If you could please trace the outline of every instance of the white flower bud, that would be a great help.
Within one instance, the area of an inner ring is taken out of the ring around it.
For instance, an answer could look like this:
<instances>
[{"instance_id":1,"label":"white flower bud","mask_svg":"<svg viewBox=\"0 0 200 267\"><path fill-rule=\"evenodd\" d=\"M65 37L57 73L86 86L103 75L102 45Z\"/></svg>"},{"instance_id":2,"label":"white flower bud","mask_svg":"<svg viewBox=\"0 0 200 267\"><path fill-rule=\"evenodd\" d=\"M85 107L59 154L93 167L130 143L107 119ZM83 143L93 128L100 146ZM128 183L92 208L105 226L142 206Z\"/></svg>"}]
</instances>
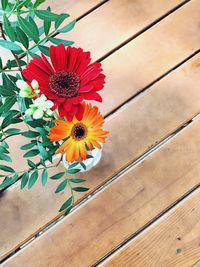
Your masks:
<instances>
[{"instance_id":1,"label":"white flower bud","mask_svg":"<svg viewBox=\"0 0 200 267\"><path fill-rule=\"evenodd\" d=\"M33 115L34 111L34 110L30 108L25 111L25 115L29 116Z\"/></svg>"},{"instance_id":2,"label":"white flower bud","mask_svg":"<svg viewBox=\"0 0 200 267\"><path fill-rule=\"evenodd\" d=\"M36 119L40 119L44 116L44 112L41 110L37 109L33 114L33 118Z\"/></svg>"},{"instance_id":3,"label":"white flower bud","mask_svg":"<svg viewBox=\"0 0 200 267\"><path fill-rule=\"evenodd\" d=\"M30 105L28 110L26 111L26 115L33 115L34 120L35 119L39 119L43 117L44 116L52 116L53 112L51 109L52 106L54 105L52 101L48 100L47 99L45 95L41 95L41 96L34 100L33 99L33 104Z\"/></svg>"},{"instance_id":4,"label":"white flower bud","mask_svg":"<svg viewBox=\"0 0 200 267\"><path fill-rule=\"evenodd\" d=\"M32 80L31 85L32 86L34 90L38 90L39 86L38 82L36 80Z\"/></svg>"}]
</instances>

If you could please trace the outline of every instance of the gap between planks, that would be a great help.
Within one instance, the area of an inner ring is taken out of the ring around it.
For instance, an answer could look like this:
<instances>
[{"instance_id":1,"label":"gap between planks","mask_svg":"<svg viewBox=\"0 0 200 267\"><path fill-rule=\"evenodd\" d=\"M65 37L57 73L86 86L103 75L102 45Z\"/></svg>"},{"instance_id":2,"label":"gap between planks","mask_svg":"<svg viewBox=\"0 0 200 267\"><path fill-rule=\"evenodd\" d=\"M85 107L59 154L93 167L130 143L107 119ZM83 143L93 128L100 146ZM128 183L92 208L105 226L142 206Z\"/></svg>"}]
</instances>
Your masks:
<instances>
[{"instance_id":1,"label":"gap between planks","mask_svg":"<svg viewBox=\"0 0 200 267\"><path fill-rule=\"evenodd\" d=\"M93 263L92 267L101 266L111 266L109 265L110 263L113 267L114 265L113 264L117 262L117 257L120 258L120 253L128 248L137 246L136 244L139 238L141 241L145 236L147 241L148 233L150 232L154 229L159 229L159 225L166 221L169 216L174 217L175 217L175 215L176 211L182 209L186 204L193 212L195 209L195 207L191 207L188 202L189 201L193 198L195 198L195 195L199 194L200 184L196 186L187 193L182 197L179 200L179 202L176 202L170 209L166 209L166 212L161 216L156 216L156 220L152 223L148 223L144 229L143 228L138 232L134 235L132 235L126 240L121 244L114 249L115 250L110 251L110 255L108 255L109 253L105 256L103 257L94 264ZM200 267L200 261L197 262L196 261L197 259L194 261L197 263L190 265L191 266L196 267ZM179 219L181 217L180 221L182 221L183 225L187 224L184 219L180 216L179 215ZM142 255L140 255L140 260L138 259L141 265L141 259L144 258L144 253L142 257ZM185 267L189 265L188 264L187 259L184 265ZM158 235L155 239L155 243L158 242ZM176 254L180 252L177 251L182 249L179 248L176 249ZM163 266L160 260L161 259L157 259L162 266ZM189 238L192 234L187 233ZM162 240L160 244L161 245L163 241L162 237L160 240ZM176 239L181 240L180 236ZM170 265L170 266L174 266L175 265L171 265L173 261L173 259ZM125 266L127 266L127 262L126 261ZM140 252L136 255L139 256ZM197 246L199 246L200 244L199 242ZM168 256L168 252L166 249L167 254ZM149 253L152 250L150 249ZM132 250L132 254L134 253ZM112 260L114 260L114 261L113 263ZM123 260L120 261L123 262ZM167 266L169 265L164 265Z\"/></svg>"},{"instance_id":2,"label":"gap between planks","mask_svg":"<svg viewBox=\"0 0 200 267\"><path fill-rule=\"evenodd\" d=\"M193 56L190 56L190 57L183 61L183 63L185 62ZM176 68L182 64L182 63L179 63L179 64ZM174 68L170 71L170 72L174 70ZM163 77L162 75L162 78L166 76L165 74ZM91 197L93 194L90 195L90 196ZM88 198L90 197L86 198L86 201ZM195 54L198 52L193 53ZM161 79L160 77L159 81ZM151 86L150 84L149 88ZM127 102L128 101L124 102L127 103ZM162 143L161 141L160 145ZM158 81L157 79L156 81ZM169 74L169 73L168 72L168 74ZM154 83L155 83L155 82L154 81ZM147 89L147 88L146 87L146 89ZM133 98L134 98L134 97L133 96ZM108 116L107 115L107 117L108 117ZM181 129L182 129L182 128L181 127ZM156 149L156 146L155 147ZM131 167L131 166L130 165L130 167ZM121 175L121 174L120 173L120 175ZM96 194L96 191L95 192Z\"/></svg>"},{"instance_id":3,"label":"gap between planks","mask_svg":"<svg viewBox=\"0 0 200 267\"><path fill-rule=\"evenodd\" d=\"M73 207L71 213L73 212L98 193L99 193L107 186L127 172L132 168L139 164L150 155L155 152L172 139L183 130L188 126L195 120L200 117L200 113L199 113L188 121L183 123L183 125L176 130L174 132L158 143L150 148L150 149L116 174L110 179ZM169 206L152 219L142 227L139 229L132 235L103 257L97 262L91 267L97 266L105 260L128 242L140 234L145 230L151 225L172 209L200 186L200 184L198 184L190 190ZM0 261L0 265L5 262L10 258L19 252L28 245L34 241L49 230L59 222L66 217L62 216L52 222L47 226L39 232L32 237L22 245L14 251L12 252Z\"/></svg>"},{"instance_id":4,"label":"gap between planks","mask_svg":"<svg viewBox=\"0 0 200 267\"><path fill-rule=\"evenodd\" d=\"M192 1L193 0L185 0L171 9L167 12L142 29L132 36L113 49L97 60L99 62L101 62L120 49L135 39L139 36L144 33L164 19L170 15L183 6ZM104 116L106 118L111 117L109 116L115 113L115 112L119 110L128 103L136 97L147 90L148 89L153 85L169 74L195 55L200 52L200 49L199 49L180 62L179 63L156 79L133 95L124 102L121 103L121 104L111 111ZM110 1L111 0L104 0L80 16L76 19L78 21L85 17L100 7L104 4ZM13 184L6 187L0 190L0 193L15 185L21 178L23 176L20 176L17 181ZM55 36L60 34L58 33L59 34L55 34Z\"/></svg>"}]
</instances>

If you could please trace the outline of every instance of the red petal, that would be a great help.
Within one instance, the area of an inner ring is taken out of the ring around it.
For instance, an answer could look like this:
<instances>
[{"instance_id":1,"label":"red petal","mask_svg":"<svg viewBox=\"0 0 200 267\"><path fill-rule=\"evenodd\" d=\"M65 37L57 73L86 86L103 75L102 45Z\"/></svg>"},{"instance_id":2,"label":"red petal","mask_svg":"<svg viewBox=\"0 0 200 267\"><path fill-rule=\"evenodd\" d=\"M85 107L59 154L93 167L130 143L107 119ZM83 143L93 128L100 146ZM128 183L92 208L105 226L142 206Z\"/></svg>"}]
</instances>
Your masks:
<instances>
[{"instance_id":1,"label":"red petal","mask_svg":"<svg viewBox=\"0 0 200 267\"><path fill-rule=\"evenodd\" d=\"M61 44L57 46L50 46L50 56L53 66L56 72L57 71L65 70L66 68L66 66L63 65L65 65L66 65L66 60L65 48L63 44ZM63 66L65 67L64 68L63 70Z\"/></svg>"},{"instance_id":2,"label":"red petal","mask_svg":"<svg viewBox=\"0 0 200 267\"><path fill-rule=\"evenodd\" d=\"M92 84L88 84L85 86L80 87L79 91L80 93L91 92L89 91L93 90L93 85Z\"/></svg>"},{"instance_id":3,"label":"red petal","mask_svg":"<svg viewBox=\"0 0 200 267\"><path fill-rule=\"evenodd\" d=\"M49 62L45 56L46 55L41 54L42 56L42 58L44 62L48 68L51 73L55 72L54 71L54 70Z\"/></svg>"},{"instance_id":4,"label":"red petal","mask_svg":"<svg viewBox=\"0 0 200 267\"><path fill-rule=\"evenodd\" d=\"M80 95L79 96L71 98L68 99L68 103L69 102L76 105L77 104L81 103L83 101L83 97L84 96Z\"/></svg>"},{"instance_id":5,"label":"red petal","mask_svg":"<svg viewBox=\"0 0 200 267\"><path fill-rule=\"evenodd\" d=\"M63 44L59 44L57 47L56 52L57 70L58 71L66 71L67 69L67 60L65 50L65 46Z\"/></svg>"},{"instance_id":6,"label":"red petal","mask_svg":"<svg viewBox=\"0 0 200 267\"><path fill-rule=\"evenodd\" d=\"M70 112L71 108L72 108L72 104L68 101L66 100L64 104L63 103L64 107L64 108L66 112Z\"/></svg>"},{"instance_id":7,"label":"red petal","mask_svg":"<svg viewBox=\"0 0 200 267\"><path fill-rule=\"evenodd\" d=\"M83 95L85 100L95 100L99 102L102 102L102 98L98 93L94 92L89 92L91 93L86 93Z\"/></svg>"},{"instance_id":8,"label":"red petal","mask_svg":"<svg viewBox=\"0 0 200 267\"><path fill-rule=\"evenodd\" d=\"M61 117L65 117L66 116L66 112L63 106L64 105L59 105L58 108L59 116Z\"/></svg>"},{"instance_id":9,"label":"red petal","mask_svg":"<svg viewBox=\"0 0 200 267\"><path fill-rule=\"evenodd\" d=\"M76 114L76 116L77 120L81 121L83 117L84 111L83 105L79 104L78 106L78 110Z\"/></svg>"}]
</instances>

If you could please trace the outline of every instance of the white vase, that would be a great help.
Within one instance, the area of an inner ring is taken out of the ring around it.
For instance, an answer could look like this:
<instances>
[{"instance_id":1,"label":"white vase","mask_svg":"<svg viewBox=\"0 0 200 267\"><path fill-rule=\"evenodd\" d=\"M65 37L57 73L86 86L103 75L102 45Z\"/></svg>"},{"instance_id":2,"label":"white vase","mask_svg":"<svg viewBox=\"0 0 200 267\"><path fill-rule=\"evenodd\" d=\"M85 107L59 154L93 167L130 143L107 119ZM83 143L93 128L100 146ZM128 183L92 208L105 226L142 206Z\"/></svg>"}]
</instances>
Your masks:
<instances>
[{"instance_id":1,"label":"white vase","mask_svg":"<svg viewBox=\"0 0 200 267\"><path fill-rule=\"evenodd\" d=\"M92 157L82 161L82 162L85 166L85 169L80 163L78 164L77 164L76 168L80 169L80 172L84 172L90 170L90 169L98 164L102 156L102 149L95 148L91 151L88 151L88 155L92 156ZM63 158L63 166L67 169L69 168L70 164L73 164L68 162L67 163L65 156Z\"/></svg>"}]
</instances>

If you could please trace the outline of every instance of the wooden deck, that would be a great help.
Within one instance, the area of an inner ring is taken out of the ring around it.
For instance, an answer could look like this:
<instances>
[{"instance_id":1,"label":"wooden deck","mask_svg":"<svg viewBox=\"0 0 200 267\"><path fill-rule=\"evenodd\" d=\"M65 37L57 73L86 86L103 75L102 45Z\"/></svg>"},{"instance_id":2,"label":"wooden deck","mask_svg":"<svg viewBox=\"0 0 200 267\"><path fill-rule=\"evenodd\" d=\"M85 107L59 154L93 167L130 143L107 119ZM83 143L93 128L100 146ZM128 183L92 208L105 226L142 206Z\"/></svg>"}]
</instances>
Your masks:
<instances>
[{"instance_id":1,"label":"wooden deck","mask_svg":"<svg viewBox=\"0 0 200 267\"><path fill-rule=\"evenodd\" d=\"M103 158L98 166L81 176L87 179L87 184L91 191L84 194L76 193L77 202L71 214L64 218L58 213L58 209L66 198L65 193L54 195L55 181L49 181L44 189L39 182L30 190L26 189L22 191L17 183L0 193L0 258L2 267L87 267L91 266L112 267L185 267L197 266L200 258L200 82L200 0L75 0L48 1L54 11L71 13L71 19L78 19L76 28L68 34L62 34L63 38L75 40L75 45L91 51L94 59L101 61L107 78L105 88L102 93L104 101L100 108L105 117L106 123L105 128L111 132L104 149ZM15 168L20 166L24 163L16 156ZM23 144L23 139L18 138L17 143Z\"/></svg>"}]
</instances>

